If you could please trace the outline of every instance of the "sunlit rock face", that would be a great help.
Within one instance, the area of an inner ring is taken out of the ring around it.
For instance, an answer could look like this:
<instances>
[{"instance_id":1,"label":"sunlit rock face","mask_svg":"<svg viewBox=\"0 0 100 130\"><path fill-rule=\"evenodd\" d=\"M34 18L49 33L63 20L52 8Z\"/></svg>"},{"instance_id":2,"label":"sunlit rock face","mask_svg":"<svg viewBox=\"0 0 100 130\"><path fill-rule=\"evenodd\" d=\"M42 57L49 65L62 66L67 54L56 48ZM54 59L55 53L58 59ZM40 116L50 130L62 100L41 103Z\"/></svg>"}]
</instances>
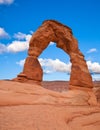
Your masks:
<instances>
[{"instance_id":1,"label":"sunlit rock face","mask_svg":"<svg viewBox=\"0 0 100 130\"><path fill-rule=\"evenodd\" d=\"M84 59L84 55L81 53L79 49L77 40L74 37L72 31L69 27L58 22L54 20L47 20L43 22L43 23L32 36L32 37L29 44L28 56L26 59L24 66L23 72L20 73L14 80L22 82L31 82L33 81L39 84L42 81L43 73L42 69L38 60L38 56L46 49L50 42L55 42L57 47L62 49L63 50L69 55L71 63L72 63L70 79L70 84L69 82L70 88L76 87L80 87L91 88L93 87L92 79L87 67L86 62Z\"/></svg>"}]
</instances>

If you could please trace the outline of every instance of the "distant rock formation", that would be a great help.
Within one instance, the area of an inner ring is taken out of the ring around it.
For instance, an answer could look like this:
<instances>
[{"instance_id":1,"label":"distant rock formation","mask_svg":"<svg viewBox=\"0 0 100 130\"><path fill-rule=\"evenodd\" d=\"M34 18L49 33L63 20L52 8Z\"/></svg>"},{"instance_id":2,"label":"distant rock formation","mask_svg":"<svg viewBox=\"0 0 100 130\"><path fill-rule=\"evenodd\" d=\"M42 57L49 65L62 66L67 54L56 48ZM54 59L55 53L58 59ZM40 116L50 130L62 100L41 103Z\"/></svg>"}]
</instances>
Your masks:
<instances>
[{"instance_id":1,"label":"distant rock formation","mask_svg":"<svg viewBox=\"0 0 100 130\"><path fill-rule=\"evenodd\" d=\"M93 87L92 79L90 74L85 60L83 55L80 51L78 47L78 43L76 39L74 37L72 31L69 27L62 24L54 20L47 20L43 22L43 23L33 35L30 41L28 53L28 57L26 59L24 67L23 72L18 75L14 80L22 82L31 82L33 81L37 83L41 83L42 79L43 73L41 66L38 60L38 56L46 49L50 42L55 42L57 47L62 49L63 50L69 55L71 63L72 63L70 79L70 88L76 87L80 87L91 88Z\"/></svg>"}]
</instances>

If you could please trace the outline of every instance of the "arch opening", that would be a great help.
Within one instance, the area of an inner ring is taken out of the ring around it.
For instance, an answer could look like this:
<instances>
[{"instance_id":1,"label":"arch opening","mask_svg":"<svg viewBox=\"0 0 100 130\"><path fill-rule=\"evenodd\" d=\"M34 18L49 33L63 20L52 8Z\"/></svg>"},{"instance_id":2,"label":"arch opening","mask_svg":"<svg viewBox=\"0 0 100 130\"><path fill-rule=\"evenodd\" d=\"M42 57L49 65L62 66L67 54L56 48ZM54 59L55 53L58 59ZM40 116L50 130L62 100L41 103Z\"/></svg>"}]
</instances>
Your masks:
<instances>
[{"instance_id":1,"label":"arch opening","mask_svg":"<svg viewBox=\"0 0 100 130\"><path fill-rule=\"evenodd\" d=\"M68 27L56 21L52 20L48 20L43 22L42 27L41 25L33 35L30 41L28 53L28 57L26 59L24 66L23 72L19 74L15 80L24 82L33 81L38 83L42 83L41 82L43 78L43 71L38 59L38 58L42 52L46 49L50 42L50 41L55 42L58 48L62 49L65 53L69 55L70 59L70 61L72 64L71 69L70 80L69 85L70 83L70 88L74 86L75 87L81 87L92 88L93 86L92 79L85 61L84 56L80 51L79 49L77 40L74 37L71 29Z\"/></svg>"},{"instance_id":2,"label":"arch opening","mask_svg":"<svg viewBox=\"0 0 100 130\"><path fill-rule=\"evenodd\" d=\"M69 56L67 55L66 54L61 48L57 48L56 45L56 43L50 42L48 46L42 53L38 58L39 61L43 70L43 81L69 81L70 77L70 71L71 65Z\"/></svg>"}]
</instances>

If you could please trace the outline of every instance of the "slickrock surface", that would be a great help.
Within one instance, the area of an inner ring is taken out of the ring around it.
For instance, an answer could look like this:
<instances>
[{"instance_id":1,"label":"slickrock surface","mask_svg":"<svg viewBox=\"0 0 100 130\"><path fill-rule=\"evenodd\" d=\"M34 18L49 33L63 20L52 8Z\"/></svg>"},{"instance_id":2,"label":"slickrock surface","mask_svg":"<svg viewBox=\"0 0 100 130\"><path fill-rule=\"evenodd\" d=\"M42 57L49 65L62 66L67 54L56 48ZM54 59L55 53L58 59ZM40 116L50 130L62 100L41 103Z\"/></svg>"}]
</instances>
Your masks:
<instances>
[{"instance_id":1,"label":"slickrock surface","mask_svg":"<svg viewBox=\"0 0 100 130\"><path fill-rule=\"evenodd\" d=\"M100 104L100 81L95 81L94 84L94 91L98 101Z\"/></svg>"},{"instance_id":2,"label":"slickrock surface","mask_svg":"<svg viewBox=\"0 0 100 130\"><path fill-rule=\"evenodd\" d=\"M73 106L66 106L48 105L40 104L38 105L28 105L12 106L0 107L0 130L100 130L100 108L96 107L78 106L71 107Z\"/></svg>"},{"instance_id":3,"label":"slickrock surface","mask_svg":"<svg viewBox=\"0 0 100 130\"><path fill-rule=\"evenodd\" d=\"M97 105L96 98L92 90L90 89L79 89L81 88L74 89L67 91L61 93L52 91L44 88L38 85L34 84L21 83L17 82L9 81L0 81L0 105L22 105L27 104L25 105L39 104L43 104L41 103L48 104L66 105Z\"/></svg>"},{"instance_id":4,"label":"slickrock surface","mask_svg":"<svg viewBox=\"0 0 100 130\"><path fill-rule=\"evenodd\" d=\"M95 104L95 97L90 97L91 95L89 91L79 90L71 90L59 93L59 92L52 91L41 87L40 85L21 83L9 81L0 81L0 130L100 130L100 108L99 104Z\"/></svg>"}]
</instances>

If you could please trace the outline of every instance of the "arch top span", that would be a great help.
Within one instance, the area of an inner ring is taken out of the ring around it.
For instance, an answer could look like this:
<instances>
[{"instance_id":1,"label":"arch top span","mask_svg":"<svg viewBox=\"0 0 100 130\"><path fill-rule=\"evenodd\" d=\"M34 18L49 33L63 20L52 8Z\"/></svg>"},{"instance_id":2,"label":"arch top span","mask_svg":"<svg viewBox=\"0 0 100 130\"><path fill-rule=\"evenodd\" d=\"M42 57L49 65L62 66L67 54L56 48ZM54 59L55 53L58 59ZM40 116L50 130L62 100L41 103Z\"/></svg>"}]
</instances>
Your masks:
<instances>
[{"instance_id":1,"label":"arch top span","mask_svg":"<svg viewBox=\"0 0 100 130\"><path fill-rule=\"evenodd\" d=\"M62 24L54 20L47 20L43 22L42 27L41 25L33 35L30 41L30 45L28 53L30 56L34 56L33 55L37 57L41 54L44 49L46 49L46 48L49 44L51 41L56 43L58 45L56 46L64 50L65 52L70 53L69 51L72 49L73 45L70 45L72 41L73 44L73 40L76 40L73 36L72 30L69 27ZM78 48L78 45L75 45L73 49L74 50L78 50L79 52ZM76 43L78 42L74 43L74 44L78 44Z\"/></svg>"},{"instance_id":2,"label":"arch top span","mask_svg":"<svg viewBox=\"0 0 100 130\"><path fill-rule=\"evenodd\" d=\"M70 29L68 30L72 33L71 34L73 34L72 31L72 29L66 25L63 24L55 20L45 20L45 22L44 20L42 24L46 23L47 25L47 22L52 24L53 23L58 24L56 25L64 27L68 29Z\"/></svg>"},{"instance_id":3,"label":"arch top span","mask_svg":"<svg viewBox=\"0 0 100 130\"><path fill-rule=\"evenodd\" d=\"M32 36L29 45L28 56L26 59L24 66L23 72L19 74L15 80L24 82L29 81L33 81L38 82L38 83L42 81L43 72L40 64L38 60L38 56L42 53L44 49L46 49L50 42L56 42L56 46L60 48L68 54L70 58L70 60L72 64L70 78L70 86L81 87L92 88L93 86L92 79L87 66L84 56L80 51L78 46L78 42L73 35L72 30L72 29L67 26L62 24L57 21L53 20L47 20L42 23L42 24Z\"/></svg>"}]
</instances>

